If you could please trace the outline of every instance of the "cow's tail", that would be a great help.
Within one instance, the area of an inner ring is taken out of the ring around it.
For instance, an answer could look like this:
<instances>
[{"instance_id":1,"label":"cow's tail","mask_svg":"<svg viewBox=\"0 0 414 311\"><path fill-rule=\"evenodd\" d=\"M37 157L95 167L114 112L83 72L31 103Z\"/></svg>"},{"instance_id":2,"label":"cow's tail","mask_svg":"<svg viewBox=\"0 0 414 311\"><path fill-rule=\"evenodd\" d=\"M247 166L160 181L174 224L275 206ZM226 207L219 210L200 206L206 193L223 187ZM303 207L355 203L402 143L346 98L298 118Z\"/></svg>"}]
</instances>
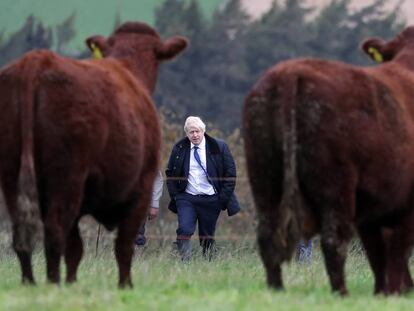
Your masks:
<instances>
[{"instance_id":1,"label":"cow's tail","mask_svg":"<svg viewBox=\"0 0 414 311\"><path fill-rule=\"evenodd\" d=\"M19 100L20 116L21 144L20 167L18 178L17 212L14 223L13 246L16 251L28 252L32 252L35 246L35 243L39 236L40 226L40 215L38 203L36 176L33 152L34 152L34 98L36 65L28 69L19 78Z\"/></svg>"},{"instance_id":2,"label":"cow's tail","mask_svg":"<svg viewBox=\"0 0 414 311\"><path fill-rule=\"evenodd\" d=\"M298 178L297 161L298 140L297 129L297 112L298 84L299 80L296 75L288 73L280 76L280 95L282 130L283 152L283 192L280 204L278 209L279 213L277 231L278 240L284 250L283 259L289 260L291 257L301 236L301 228L303 216L303 199L300 190Z\"/></svg>"}]
</instances>

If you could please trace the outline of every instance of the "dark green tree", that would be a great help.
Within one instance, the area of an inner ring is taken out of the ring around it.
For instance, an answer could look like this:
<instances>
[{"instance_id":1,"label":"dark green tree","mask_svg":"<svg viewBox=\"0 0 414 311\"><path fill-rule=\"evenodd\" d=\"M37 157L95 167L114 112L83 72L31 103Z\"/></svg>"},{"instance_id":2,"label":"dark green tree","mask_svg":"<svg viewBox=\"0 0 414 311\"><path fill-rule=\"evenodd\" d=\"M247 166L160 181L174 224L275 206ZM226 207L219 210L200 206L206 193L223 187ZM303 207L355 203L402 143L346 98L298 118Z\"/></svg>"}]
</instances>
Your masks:
<instances>
[{"instance_id":1,"label":"dark green tree","mask_svg":"<svg viewBox=\"0 0 414 311\"><path fill-rule=\"evenodd\" d=\"M167 0L156 11L156 27L163 37L168 37L172 35L180 35L185 36L189 39L190 45L187 51L174 62L160 69L160 75L155 96L158 105L167 107L171 110L176 112L174 116L169 116L178 118L181 120L183 116L189 113L188 107L203 107L204 91L200 76L201 68L203 60L203 48L206 25L197 0L192 0L189 4L185 1L175 0ZM197 102L193 97L197 95Z\"/></svg>"},{"instance_id":2,"label":"dark green tree","mask_svg":"<svg viewBox=\"0 0 414 311\"><path fill-rule=\"evenodd\" d=\"M363 54L359 48L361 41L371 36L382 36L384 39L393 37L403 29L405 25L405 20L399 20L399 14L402 2L396 4L394 8L388 11L385 6L390 1L382 0L375 0L371 5L361 8L361 10L357 11L349 17L351 27L344 39L348 44L348 49L344 49L344 52L340 59L353 64L364 64L371 63L368 57Z\"/></svg>"},{"instance_id":3,"label":"dark green tree","mask_svg":"<svg viewBox=\"0 0 414 311\"><path fill-rule=\"evenodd\" d=\"M155 13L155 27L162 35L166 37L171 35L175 35L179 34L188 36L189 32L187 24L184 20L184 13L186 9L186 5L185 1L181 0L165 0L162 5L156 8Z\"/></svg>"},{"instance_id":4,"label":"dark green tree","mask_svg":"<svg viewBox=\"0 0 414 311\"><path fill-rule=\"evenodd\" d=\"M114 28L113 28L114 30L118 28L122 23L123 22L121 18L120 12L118 10L115 16L114 24Z\"/></svg>"},{"instance_id":5,"label":"dark green tree","mask_svg":"<svg viewBox=\"0 0 414 311\"><path fill-rule=\"evenodd\" d=\"M52 33L52 29L44 26L41 22L37 21L34 16L29 16L26 21L22 28L17 31L8 38L0 47L0 66L10 61L19 57L26 52L33 49L47 49L51 47L53 42Z\"/></svg>"},{"instance_id":6,"label":"dark green tree","mask_svg":"<svg viewBox=\"0 0 414 311\"><path fill-rule=\"evenodd\" d=\"M345 36L345 32L347 32L347 27L350 12L349 11L349 6L350 0L333 0L330 4L324 7L313 23L313 37L309 45L311 49L311 55L313 55L324 58L331 58L340 59L340 52L343 48Z\"/></svg>"},{"instance_id":7,"label":"dark green tree","mask_svg":"<svg viewBox=\"0 0 414 311\"><path fill-rule=\"evenodd\" d=\"M277 62L291 58L310 54L308 44L312 34L309 28L309 14L313 12L314 8L304 6L303 1L295 0L287 0L285 5L282 5L280 1L274 0L269 11L253 24L249 31L246 48L248 53L247 61L251 75L256 77L266 69Z\"/></svg>"},{"instance_id":8,"label":"dark green tree","mask_svg":"<svg viewBox=\"0 0 414 311\"><path fill-rule=\"evenodd\" d=\"M70 16L61 23L56 26L56 40L57 44L56 48L57 52L62 53L64 52L65 45L68 43L75 37L76 33L74 25L75 20L76 16L76 12L73 12Z\"/></svg>"},{"instance_id":9,"label":"dark green tree","mask_svg":"<svg viewBox=\"0 0 414 311\"><path fill-rule=\"evenodd\" d=\"M405 22L398 20L399 4L392 10L388 12L385 8L386 0L376 0L371 4L353 12L350 9L350 0L333 0L326 6L315 20L313 26L314 32L314 36L310 45L312 52L311 54L319 57L339 60L355 64L367 64L367 59L358 48L361 41L370 36L375 36L390 37L394 35L402 29Z\"/></svg>"},{"instance_id":10,"label":"dark green tree","mask_svg":"<svg viewBox=\"0 0 414 311\"><path fill-rule=\"evenodd\" d=\"M156 27L164 37L180 34L189 37L190 48L174 62L162 68L156 94L156 102L166 111L175 111L180 123L187 114L199 114L209 122L214 123L223 131L231 130L240 126L240 116L243 99L260 74L278 62L292 58L309 56L339 60L354 64L367 64L369 61L358 48L361 41L370 36L392 37L402 29L404 22L399 19L398 5L390 12L385 9L386 0L375 0L372 4L356 10L350 10L350 0L333 0L321 11L316 11L314 7L305 6L300 0L274 1L270 9L259 19L251 21L241 7L239 0L230 0L213 15L212 19L207 19L202 15L197 1L168 0L156 11Z\"/></svg>"},{"instance_id":11,"label":"dark green tree","mask_svg":"<svg viewBox=\"0 0 414 311\"><path fill-rule=\"evenodd\" d=\"M230 129L238 125L240 121L240 107L243 101L244 92L247 87L247 72L244 60L245 58L244 40L249 23L248 15L242 9L239 0L228 1L224 7L217 10L211 20L206 20L200 11L199 2L192 0L187 7L182 1L167 0L165 4L171 3L169 7L158 11L158 18L171 14L171 10L180 12L181 16L179 20L173 18L172 28L183 30L180 34L188 36L190 42L190 46L187 52L178 59L175 64L171 64L162 69L156 98L160 105L168 107L178 113L177 117L181 119L187 114L199 114L208 122L219 124L224 129ZM162 29L164 19L160 24Z\"/></svg>"},{"instance_id":12,"label":"dark green tree","mask_svg":"<svg viewBox=\"0 0 414 311\"><path fill-rule=\"evenodd\" d=\"M211 24L206 33L203 48L204 52L202 72L204 83L211 91L204 89L206 96L206 103L207 109L203 114L206 118L219 124L223 130L229 130L239 126L241 117L240 115L244 94L250 83L247 67L245 61L246 57L245 48L247 30L250 24L250 19L246 12L242 8L240 0L229 0L223 9L217 10L213 16Z\"/></svg>"}]
</instances>

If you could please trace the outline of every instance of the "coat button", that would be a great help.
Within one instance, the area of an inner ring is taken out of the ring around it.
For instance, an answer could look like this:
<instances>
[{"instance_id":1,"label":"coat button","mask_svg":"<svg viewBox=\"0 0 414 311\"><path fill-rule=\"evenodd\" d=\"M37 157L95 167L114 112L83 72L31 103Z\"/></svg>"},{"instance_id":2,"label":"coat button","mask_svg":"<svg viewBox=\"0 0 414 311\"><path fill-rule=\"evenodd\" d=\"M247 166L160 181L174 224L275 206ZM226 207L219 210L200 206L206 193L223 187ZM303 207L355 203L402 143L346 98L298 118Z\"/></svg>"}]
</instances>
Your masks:
<instances>
[{"instance_id":1,"label":"coat button","mask_svg":"<svg viewBox=\"0 0 414 311\"><path fill-rule=\"evenodd\" d=\"M175 170L176 168L174 165L173 169Z\"/></svg>"},{"instance_id":2,"label":"coat button","mask_svg":"<svg viewBox=\"0 0 414 311\"><path fill-rule=\"evenodd\" d=\"M179 157L180 156L176 156L177 160Z\"/></svg>"}]
</instances>

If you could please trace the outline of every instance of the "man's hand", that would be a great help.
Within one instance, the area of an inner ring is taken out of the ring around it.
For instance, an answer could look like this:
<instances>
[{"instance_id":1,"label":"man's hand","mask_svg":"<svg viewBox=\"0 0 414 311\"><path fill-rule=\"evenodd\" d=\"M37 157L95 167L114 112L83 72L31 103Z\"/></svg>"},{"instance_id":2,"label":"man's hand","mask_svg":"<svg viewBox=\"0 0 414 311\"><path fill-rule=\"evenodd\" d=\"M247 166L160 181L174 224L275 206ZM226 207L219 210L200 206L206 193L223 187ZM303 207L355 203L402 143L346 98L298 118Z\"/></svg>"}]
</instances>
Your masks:
<instances>
[{"instance_id":1,"label":"man's hand","mask_svg":"<svg viewBox=\"0 0 414 311\"><path fill-rule=\"evenodd\" d=\"M151 220L155 219L158 215L159 208L157 208L151 207L149 212L148 219Z\"/></svg>"}]
</instances>

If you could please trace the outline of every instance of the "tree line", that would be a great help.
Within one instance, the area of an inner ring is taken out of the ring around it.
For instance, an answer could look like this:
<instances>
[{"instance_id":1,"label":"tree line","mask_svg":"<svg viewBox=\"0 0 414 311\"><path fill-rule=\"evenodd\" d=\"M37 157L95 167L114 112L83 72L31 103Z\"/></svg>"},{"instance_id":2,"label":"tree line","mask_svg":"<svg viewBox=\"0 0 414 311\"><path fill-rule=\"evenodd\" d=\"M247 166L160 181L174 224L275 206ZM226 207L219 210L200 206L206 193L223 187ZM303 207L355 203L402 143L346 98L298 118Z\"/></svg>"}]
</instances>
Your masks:
<instances>
[{"instance_id":1,"label":"tree line","mask_svg":"<svg viewBox=\"0 0 414 311\"><path fill-rule=\"evenodd\" d=\"M190 47L185 54L173 63L161 68L155 99L158 106L163 108L168 121L173 122L177 121L181 122L186 115L193 114L199 115L219 129L228 133L239 127L243 98L262 72L277 62L296 57L309 56L343 61L353 64L368 64L368 60L358 49L360 41L369 36L391 37L405 26L405 21L398 16L400 4L396 5L390 12L385 9L388 0L375 0L372 4L356 10L350 10L350 0L333 0L321 10L305 4L299 0L274 0L269 10L258 19L252 20L242 6L240 0L229 0L209 18L204 16L198 1L167 0L155 11L155 27L163 37L180 34L190 39ZM42 22L32 16L28 17L25 24L7 39L0 32L0 66L33 49L46 48L65 54L65 45L75 37L74 22L77 14L73 13L60 24L53 27L45 27ZM77 58L88 57L90 53L86 49L73 56ZM119 25L122 21L119 16L114 14L114 26Z\"/></svg>"},{"instance_id":2,"label":"tree line","mask_svg":"<svg viewBox=\"0 0 414 311\"><path fill-rule=\"evenodd\" d=\"M187 36L192 44L184 55L173 64L162 68L155 101L160 105L178 113L178 118L182 120L182 115L199 114L215 124L224 131L228 132L240 126L241 112L244 97L257 79L266 69L278 62L295 57L310 56L343 61L353 64L369 64L369 59L359 51L359 43L368 36L392 37L403 28L405 23L398 16L398 5L391 11L386 12L385 7L388 1L376 0L370 5L353 12L350 7L350 0L332 0L328 6L318 11L316 7L305 6L301 0L286 0L284 5L279 1L274 1L271 7L263 16L253 21L243 9L239 0L229 0L226 6L216 11L211 20L205 20L199 8L197 1L193 1L188 5L178 0L167 0L156 12L156 27L162 35L179 34Z\"/></svg>"}]
</instances>

